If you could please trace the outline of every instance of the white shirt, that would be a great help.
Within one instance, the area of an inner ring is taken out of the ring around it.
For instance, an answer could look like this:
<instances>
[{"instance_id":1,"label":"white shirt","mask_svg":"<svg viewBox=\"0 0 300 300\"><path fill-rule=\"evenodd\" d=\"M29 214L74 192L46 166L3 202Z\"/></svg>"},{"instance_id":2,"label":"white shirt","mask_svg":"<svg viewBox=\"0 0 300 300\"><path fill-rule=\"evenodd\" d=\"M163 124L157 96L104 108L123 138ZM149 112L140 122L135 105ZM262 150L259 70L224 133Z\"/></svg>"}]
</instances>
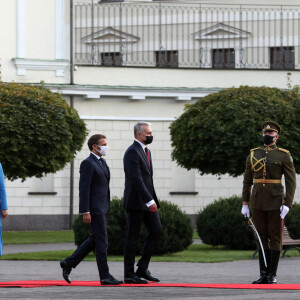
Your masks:
<instances>
[{"instance_id":1,"label":"white shirt","mask_svg":"<svg viewBox=\"0 0 300 300\"><path fill-rule=\"evenodd\" d=\"M92 154L99 160L101 157L98 155L92 152L90 153Z\"/></svg>"},{"instance_id":2,"label":"white shirt","mask_svg":"<svg viewBox=\"0 0 300 300\"><path fill-rule=\"evenodd\" d=\"M155 202L153 198L151 201L150 199L150 201L146 203L147 208L148 207L152 206ZM143 151L145 152L146 145L145 145L138 140L136 138L135 141L139 143L142 147Z\"/></svg>"}]
</instances>

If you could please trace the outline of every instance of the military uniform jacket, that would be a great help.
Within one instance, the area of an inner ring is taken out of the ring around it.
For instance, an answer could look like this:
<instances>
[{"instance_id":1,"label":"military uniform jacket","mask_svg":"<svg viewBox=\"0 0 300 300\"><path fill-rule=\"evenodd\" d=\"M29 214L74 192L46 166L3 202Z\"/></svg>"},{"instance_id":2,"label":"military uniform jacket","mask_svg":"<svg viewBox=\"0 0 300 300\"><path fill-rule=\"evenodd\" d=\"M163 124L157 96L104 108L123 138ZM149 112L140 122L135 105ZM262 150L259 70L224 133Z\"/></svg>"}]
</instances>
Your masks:
<instances>
[{"instance_id":1,"label":"military uniform jacket","mask_svg":"<svg viewBox=\"0 0 300 300\"><path fill-rule=\"evenodd\" d=\"M288 150L278 148L275 144L269 147L252 149L246 161L246 168L244 176L242 197L245 202L251 202L251 207L260 210L267 211L279 209L282 204L291 207L296 189L296 173L294 167L292 158ZM262 178L274 180L277 183L262 183L264 182L254 183L255 179L264 179ZM286 196L284 197L284 192L282 184L277 182L277 181L282 179L282 175L284 174L286 191ZM253 184L252 192L250 191Z\"/></svg>"}]
</instances>

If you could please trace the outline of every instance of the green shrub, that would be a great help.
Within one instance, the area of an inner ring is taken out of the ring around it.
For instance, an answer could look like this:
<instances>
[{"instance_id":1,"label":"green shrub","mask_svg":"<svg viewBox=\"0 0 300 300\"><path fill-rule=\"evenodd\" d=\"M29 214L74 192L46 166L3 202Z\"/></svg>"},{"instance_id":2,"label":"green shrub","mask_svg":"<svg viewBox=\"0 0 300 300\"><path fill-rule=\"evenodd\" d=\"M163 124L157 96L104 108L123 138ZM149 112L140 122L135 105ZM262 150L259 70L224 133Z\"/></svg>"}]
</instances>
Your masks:
<instances>
[{"instance_id":1,"label":"green shrub","mask_svg":"<svg viewBox=\"0 0 300 300\"><path fill-rule=\"evenodd\" d=\"M80 119L76 110L68 105L61 94L54 93L42 86L37 86L13 83L0 83L0 155L5 175L9 180L22 179L23 181L28 177L36 176L41 177L48 173L54 173L62 168L75 157L76 152L80 150L87 134L86 126L83 120Z\"/></svg>"},{"instance_id":2,"label":"green shrub","mask_svg":"<svg viewBox=\"0 0 300 300\"><path fill-rule=\"evenodd\" d=\"M159 213L161 220L163 232L159 243L157 248L155 252L157 254L174 253L185 250L189 246L192 244L193 229L192 228L190 218L176 205L166 201L160 201L161 207L159 210Z\"/></svg>"},{"instance_id":3,"label":"green shrub","mask_svg":"<svg viewBox=\"0 0 300 300\"><path fill-rule=\"evenodd\" d=\"M90 227L90 225L86 223L83 222L82 217L83 219L82 215L78 215L75 219L73 224L73 228L74 234L75 244L78 246L89 237Z\"/></svg>"},{"instance_id":4,"label":"green shrub","mask_svg":"<svg viewBox=\"0 0 300 300\"><path fill-rule=\"evenodd\" d=\"M290 234L291 238L296 239L300 239L300 204L298 203L294 203L289 212L285 218L284 222L287 227Z\"/></svg>"},{"instance_id":5,"label":"green shrub","mask_svg":"<svg viewBox=\"0 0 300 300\"><path fill-rule=\"evenodd\" d=\"M261 124L268 119L279 123L282 128L282 132L278 141L278 146L289 150L293 156L296 172L300 173L300 149L299 145L300 139L300 100L299 89L289 90L281 90L276 88L243 86L238 88L228 88L199 99L196 103L187 105L183 114L169 125L173 150L172 157L180 166L189 169L197 169L203 174L229 174L233 176L241 175L245 170L245 161L250 149L260 146L261 142Z\"/></svg>"},{"instance_id":6,"label":"green shrub","mask_svg":"<svg viewBox=\"0 0 300 300\"><path fill-rule=\"evenodd\" d=\"M231 249L255 249L255 239L250 227L248 225L247 219L241 214L242 198L235 196L228 198L221 198L206 206L197 216L196 224L199 236L204 243L214 246L223 245Z\"/></svg>"},{"instance_id":7,"label":"green shrub","mask_svg":"<svg viewBox=\"0 0 300 300\"><path fill-rule=\"evenodd\" d=\"M179 209L177 205L164 201L160 201L161 207L159 213L161 220L163 232L156 249L155 254L175 253L176 252L182 251L192 244L192 237L193 231L189 217ZM113 199L110 206L108 226L108 235L109 241L108 254L113 255L123 255L124 240L126 221L126 216L125 211L123 208L123 201L118 199ZM76 245L80 245L89 235L89 227L82 223L82 216L80 216L75 219L73 230L74 228L75 241ZM142 250L143 242L146 238L147 232L144 226L142 226L141 233L137 245L136 254L140 254ZM81 228L80 224L84 225Z\"/></svg>"},{"instance_id":8,"label":"green shrub","mask_svg":"<svg viewBox=\"0 0 300 300\"><path fill-rule=\"evenodd\" d=\"M109 239L108 253L114 255L122 255L123 253L124 241L124 235L126 223L126 218L125 211L123 207L123 201L117 199L113 199L111 202L110 206L108 222L108 241Z\"/></svg>"}]
</instances>

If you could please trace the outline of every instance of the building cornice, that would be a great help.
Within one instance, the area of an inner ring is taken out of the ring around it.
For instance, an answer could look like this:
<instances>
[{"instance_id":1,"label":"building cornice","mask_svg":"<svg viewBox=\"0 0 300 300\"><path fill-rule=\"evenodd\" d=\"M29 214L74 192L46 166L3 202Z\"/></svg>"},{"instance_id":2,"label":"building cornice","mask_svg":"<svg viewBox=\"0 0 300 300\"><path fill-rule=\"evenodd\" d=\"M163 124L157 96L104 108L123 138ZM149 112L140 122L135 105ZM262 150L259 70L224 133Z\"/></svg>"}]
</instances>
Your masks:
<instances>
[{"instance_id":1,"label":"building cornice","mask_svg":"<svg viewBox=\"0 0 300 300\"><path fill-rule=\"evenodd\" d=\"M137 116L133 117L129 116L102 116L96 115L98 116L88 115L80 115L80 117L82 120L91 121L91 120L96 121L137 121L146 120L150 122L171 122L175 120L177 119L174 117L157 117L141 116Z\"/></svg>"},{"instance_id":2,"label":"building cornice","mask_svg":"<svg viewBox=\"0 0 300 300\"><path fill-rule=\"evenodd\" d=\"M176 100L181 101L189 101L201 98L206 96L212 93L217 92L221 90L220 88L193 88L177 87L179 88L166 87L162 88L158 87L125 86L114 86L80 85L46 85L51 91L60 93L67 96L80 96L87 99L99 99L103 97L126 97L130 100L140 100L142 101L148 98L167 98Z\"/></svg>"}]
</instances>

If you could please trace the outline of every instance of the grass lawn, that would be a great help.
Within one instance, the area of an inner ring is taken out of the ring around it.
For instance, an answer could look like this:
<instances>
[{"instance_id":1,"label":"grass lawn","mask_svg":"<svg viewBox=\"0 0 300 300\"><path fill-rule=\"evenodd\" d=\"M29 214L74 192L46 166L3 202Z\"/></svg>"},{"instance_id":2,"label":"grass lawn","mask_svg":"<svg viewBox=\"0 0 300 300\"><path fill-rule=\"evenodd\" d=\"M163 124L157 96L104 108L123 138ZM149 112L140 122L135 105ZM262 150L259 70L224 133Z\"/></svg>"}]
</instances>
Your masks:
<instances>
[{"instance_id":1,"label":"grass lawn","mask_svg":"<svg viewBox=\"0 0 300 300\"><path fill-rule=\"evenodd\" d=\"M199 234L198 236L197 230L193 230L193 239L199 239Z\"/></svg>"},{"instance_id":2,"label":"grass lawn","mask_svg":"<svg viewBox=\"0 0 300 300\"><path fill-rule=\"evenodd\" d=\"M4 245L7 244L23 244L44 243L51 243L70 242L74 242L74 234L72 230L67 230L65 231L13 231L3 232L3 239Z\"/></svg>"},{"instance_id":3,"label":"grass lawn","mask_svg":"<svg viewBox=\"0 0 300 300\"><path fill-rule=\"evenodd\" d=\"M70 242L74 242L74 234L72 230L67 230L63 231L11 231L3 232L3 238L4 244L23 244L44 243L51 243ZM193 239L199 239L198 233L195 229L193 232Z\"/></svg>"},{"instance_id":4,"label":"grass lawn","mask_svg":"<svg viewBox=\"0 0 300 300\"><path fill-rule=\"evenodd\" d=\"M192 245L186 250L178 253L166 255L158 256L154 256L150 261L163 262L183 262L206 263L222 262L240 260L246 260L251 259L253 252L252 250L228 250L222 246L214 247L208 245L200 244L197 245ZM48 251L28 253L8 254L1 256L0 260L39 260L58 261L70 255L74 251L68 250L62 251ZM291 250L286 253L286 257L300 257L300 253L296 250ZM109 256L108 259L110 261L123 261L123 256ZM90 261L95 261L95 257L94 254L90 254L85 260Z\"/></svg>"}]
</instances>

